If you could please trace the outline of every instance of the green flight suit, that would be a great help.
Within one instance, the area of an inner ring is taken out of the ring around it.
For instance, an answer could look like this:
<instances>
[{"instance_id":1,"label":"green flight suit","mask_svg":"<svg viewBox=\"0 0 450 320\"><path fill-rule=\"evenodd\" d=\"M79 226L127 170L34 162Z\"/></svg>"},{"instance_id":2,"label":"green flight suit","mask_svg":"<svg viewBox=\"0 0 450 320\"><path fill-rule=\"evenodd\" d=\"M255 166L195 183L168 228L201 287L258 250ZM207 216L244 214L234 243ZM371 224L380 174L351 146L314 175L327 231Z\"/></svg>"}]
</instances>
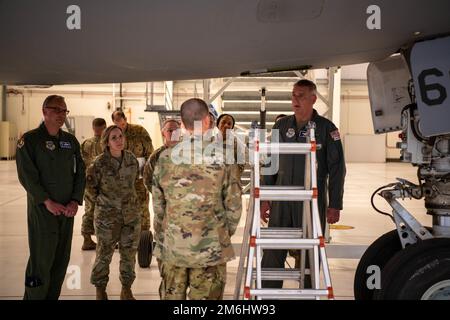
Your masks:
<instances>
[{"instance_id":1,"label":"green flight suit","mask_svg":"<svg viewBox=\"0 0 450 320\"><path fill-rule=\"evenodd\" d=\"M74 217L69 218L63 215L55 216L45 208L44 201L50 199L65 206L72 200L82 204L85 181L85 167L80 152L80 146L75 136L60 130L57 136L50 136L43 122L38 128L25 133L18 143L16 157L17 170L19 180L27 192L28 235L30 254L26 270L25 289L24 299L58 299L61 291L70 257Z\"/></svg>"},{"instance_id":2,"label":"green flight suit","mask_svg":"<svg viewBox=\"0 0 450 320\"><path fill-rule=\"evenodd\" d=\"M317 172L318 206L322 232L324 232L326 220L326 211L328 207L342 210L342 203L346 170L342 145L338 129L331 121L319 115L315 109L310 120L316 124L315 133L316 142L320 147L317 151ZM289 185L304 186L305 162L305 155L292 155L288 154L279 156L279 169L277 174L270 176L262 176L264 185ZM303 202L278 202L274 201L271 205L271 209L269 221L269 227L283 227L300 228L302 224ZM278 120L272 129L279 129L279 142L288 143L305 143L307 132L306 127L298 128L296 123L295 116L291 115ZM288 250L264 250L262 261L262 268L283 268ZM262 288L282 288L282 281L271 281L267 280L262 283Z\"/></svg>"}]
</instances>

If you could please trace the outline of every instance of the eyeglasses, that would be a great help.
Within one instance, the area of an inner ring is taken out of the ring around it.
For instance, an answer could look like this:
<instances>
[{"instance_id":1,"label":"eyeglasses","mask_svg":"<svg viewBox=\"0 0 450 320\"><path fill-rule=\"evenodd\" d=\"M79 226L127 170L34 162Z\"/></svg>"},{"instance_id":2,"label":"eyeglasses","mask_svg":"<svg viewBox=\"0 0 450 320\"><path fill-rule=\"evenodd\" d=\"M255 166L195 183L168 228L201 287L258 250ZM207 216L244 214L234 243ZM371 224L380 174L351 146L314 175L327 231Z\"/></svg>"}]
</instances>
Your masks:
<instances>
[{"instance_id":1,"label":"eyeglasses","mask_svg":"<svg viewBox=\"0 0 450 320\"><path fill-rule=\"evenodd\" d=\"M45 107L45 108L53 110L53 112L57 113L58 114L65 113L66 115L69 114L70 111L69 110L56 107Z\"/></svg>"}]
</instances>

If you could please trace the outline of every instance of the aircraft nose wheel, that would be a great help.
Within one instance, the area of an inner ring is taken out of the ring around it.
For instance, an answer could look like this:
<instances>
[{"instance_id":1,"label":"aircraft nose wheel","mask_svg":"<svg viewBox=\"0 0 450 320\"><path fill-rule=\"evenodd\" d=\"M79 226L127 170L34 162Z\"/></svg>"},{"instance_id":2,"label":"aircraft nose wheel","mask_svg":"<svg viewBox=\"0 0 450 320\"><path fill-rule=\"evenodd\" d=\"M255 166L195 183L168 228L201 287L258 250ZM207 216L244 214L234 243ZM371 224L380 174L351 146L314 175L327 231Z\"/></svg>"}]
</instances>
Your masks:
<instances>
[{"instance_id":1,"label":"aircraft nose wheel","mask_svg":"<svg viewBox=\"0 0 450 320\"><path fill-rule=\"evenodd\" d=\"M423 299L446 300L450 300L450 238L435 238L428 240L420 241L413 245L407 247L395 255L386 265L381 274L381 289L374 293L374 300L418 300Z\"/></svg>"},{"instance_id":2,"label":"aircraft nose wheel","mask_svg":"<svg viewBox=\"0 0 450 320\"><path fill-rule=\"evenodd\" d=\"M425 292L422 297L421 300L450 300L450 280L446 280L439 282L434 285Z\"/></svg>"},{"instance_id":3,"label":"aircraft nose wheel","mask_svg":"<svg viewBox=\"0 0 450 320\"><path fill-rule=\"evenodd\" d=\"M368 271L369 266L376 266L380 268L380 271L383 271L384 267L393 256L403 249L396 228L378 238L375 242L370 245L361 258L355 273L354 284L354 294L355 300L372 300L375 290L368 287L367 283L368 279L371 275Z\"/></svg>"},{"instance_id":4,"label":"aircraft nose wheel","mask_svg":"<svg viewBox=\"0 0 450 320\"><path fill-rule=\"evenodd\" d=\"M138 251L138 263L141 268L149 268L151 263L152 258L153 246L153 237L152 232L148 230L145 230L141 232L140 239L137 251Z\"/></svg>"}]
</instances>

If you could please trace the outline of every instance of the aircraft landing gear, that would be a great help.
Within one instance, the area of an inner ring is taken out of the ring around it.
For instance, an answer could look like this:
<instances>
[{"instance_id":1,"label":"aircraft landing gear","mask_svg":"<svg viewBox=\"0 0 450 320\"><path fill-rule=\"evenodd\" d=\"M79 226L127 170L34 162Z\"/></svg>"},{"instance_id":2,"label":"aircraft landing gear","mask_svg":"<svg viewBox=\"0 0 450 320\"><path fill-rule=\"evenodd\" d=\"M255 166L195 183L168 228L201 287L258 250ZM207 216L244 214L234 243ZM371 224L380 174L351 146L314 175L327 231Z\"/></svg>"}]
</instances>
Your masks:
<instances>
[{"instance_id":1,"label":"aircraft landing gear","mask_svg":"<svg viewBox=\"0 0 450 320\"><path fill-rule=\"evenodd\" d=\"M369 289L367 282L371 276L370 272L368 273L370 265L379 267L381 272L383 272L384 267L393 256L403 249L396 228L393 231L387 232L370 245L361 258L355 273L354 284L354 294L355 300L372 300L375 289Z\"/></svg>"}]
</instances>

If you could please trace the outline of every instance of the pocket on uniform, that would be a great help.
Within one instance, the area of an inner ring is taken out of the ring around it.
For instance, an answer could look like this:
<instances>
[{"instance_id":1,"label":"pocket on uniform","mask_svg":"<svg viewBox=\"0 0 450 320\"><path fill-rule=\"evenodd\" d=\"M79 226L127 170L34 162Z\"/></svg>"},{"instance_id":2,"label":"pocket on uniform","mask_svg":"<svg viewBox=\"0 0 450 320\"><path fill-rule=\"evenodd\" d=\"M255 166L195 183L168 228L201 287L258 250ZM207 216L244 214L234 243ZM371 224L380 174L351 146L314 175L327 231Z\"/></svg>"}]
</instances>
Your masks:
<instances>
[{"instance_id":1,"label":"pocket on uniform","mask_svg":"<svg viewBox=\"0 0 450 320\"><path fill-rule=\"evenodd\" d=\"M222 265L217 265L210 267L206 268L206 272L212 272L213 276L211 280L211 285L209 289L208 301L209 300L222 300L223 298L224 291L225 287L225 279L224 266Z\"/></svg>"}]
</instances>

